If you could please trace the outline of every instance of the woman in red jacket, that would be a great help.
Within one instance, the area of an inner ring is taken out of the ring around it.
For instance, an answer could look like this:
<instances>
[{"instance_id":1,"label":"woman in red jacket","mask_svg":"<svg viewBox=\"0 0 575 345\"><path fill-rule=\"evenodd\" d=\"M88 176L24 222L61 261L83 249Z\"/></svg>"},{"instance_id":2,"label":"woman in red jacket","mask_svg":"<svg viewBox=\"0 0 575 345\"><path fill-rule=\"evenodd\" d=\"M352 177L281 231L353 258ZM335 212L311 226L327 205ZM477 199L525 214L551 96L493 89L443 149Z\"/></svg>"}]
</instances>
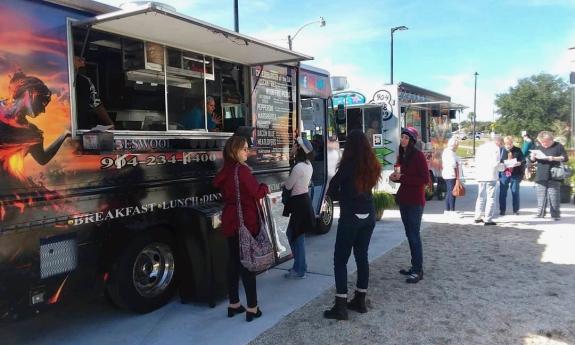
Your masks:
<instances>
[{"instance_id":1,"label":"woman in red jacket","mask_svg":"<svg viewBox=\"0 0 575 345\"><path fill-rule=\"evenodd\" d=\"M258 307L257 301L256 280L255 273L249 271L241 265L239 254L239 237L238 233L239 225L237 205L237 195L234 175L237 167L239 181L240 199L244 223L253 236L259 233L258 200L264 197L269 191L267 185L258 182L245 162L248 156L248 145L245 137L233 136L226 143L223 153L224 157L224 165L222 169L216 176L213 183L221 192L224 204L222 219L224 236L228 239L229 258L228 263L228 294L229 300L228 317L232 317L246 310L240 303L238 291L239 287L239 277L241 276L245 291L247 302L246 322L262 316L262 312Z\"/></svg>"},{"instance_id":2,"label":"woman in red jacket","mask_svg":"<svg viewBox=\"0 0 575 345\"><path fill-rule=\"evenodd\" d=\"M407 270L401 268L400 273L408 276L406 283L418 283L423 277L423 263L422 246L420 234L421 221L425 204L425 186L430 183L430 177L426 160L422 152L416 148L418 133L416 129L412 127L402 128L398 159L396 166L399 166L399 170L390 175L390 180L401 183L396 197L399 205L402 220L408 240L411 254L411 268Z\"/></svg>"}]
</instances>

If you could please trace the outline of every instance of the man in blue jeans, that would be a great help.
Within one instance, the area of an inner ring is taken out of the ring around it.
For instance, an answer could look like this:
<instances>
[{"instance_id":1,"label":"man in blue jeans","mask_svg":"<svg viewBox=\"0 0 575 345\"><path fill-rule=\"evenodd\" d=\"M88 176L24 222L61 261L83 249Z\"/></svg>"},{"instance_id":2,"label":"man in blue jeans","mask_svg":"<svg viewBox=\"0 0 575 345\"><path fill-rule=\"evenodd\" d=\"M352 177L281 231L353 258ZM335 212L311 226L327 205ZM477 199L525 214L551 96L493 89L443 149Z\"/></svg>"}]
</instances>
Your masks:
<instances>
[{"instance_id":1,"label":"man in blue jeans","mask_svg":"<svg viewBox=\"0 0 575 345\"><path fill-rule=\"evenodd\" d=\"M511 189L513 214L517 215L520 207L520 200L519 195L520 183L523 178L525 171L525 158L520 148L513 145L513 139L510 135L504 138L504 145L501 149L501 163L505 163L506 169L499 173L499 180L500 188L499 199L500 215L505 215L506 211L506 202L508 189Z\"/></svg>"}]
</instances>

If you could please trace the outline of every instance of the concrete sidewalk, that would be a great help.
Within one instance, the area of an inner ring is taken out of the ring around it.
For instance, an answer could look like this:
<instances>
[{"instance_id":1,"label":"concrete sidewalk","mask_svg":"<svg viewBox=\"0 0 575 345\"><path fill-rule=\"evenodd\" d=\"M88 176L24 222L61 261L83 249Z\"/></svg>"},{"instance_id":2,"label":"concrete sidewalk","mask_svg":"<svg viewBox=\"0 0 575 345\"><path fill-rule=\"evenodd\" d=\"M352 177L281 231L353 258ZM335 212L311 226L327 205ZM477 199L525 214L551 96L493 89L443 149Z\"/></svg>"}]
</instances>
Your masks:
<instances>
[{"instance_id":1,"label":"concrete sidewalk","mask_svg":"<svg viewBox=\"0 0 575 345\"><path fill-rule=\"evenodd\" d=\"M331 232L322 236L309 236L305 239L309 274L305 280L287 280L282 276L291 265L291 260L257 277L258 295L263 317L246 324L243 314L230 319L226 317L227 301L221 300L213 310L202 304L183 305L176 301L157 311L146 315L135 315L116 310L99 300L61 308L29 320L3 326L0 330L1 344L35 345L94 344L151 345L156 344L246 344L293 312L312 300L334 285L333 270L333 252L337 223L336 218ZM369 260L376 259L405 240L404 230L397 210L386 210L382 221L377 223L370 247ZM423 228L430 223L447 223L472 224L476 185L469 180L467 197L457 199L456 209L464 210L462 219L448 219L443 214L444 202L435 200L428 203L425 210ZM532 226L536 203L533 183L522 183L522 207L520 216L507 216L494 219L500 226ZM537 221L537 227L572 227L575 219L575 208L568 204L562 204L563 219L557 223L546 219ZM355 271L355 262L350 258L348 269L350 274ZM319 318L322 311L317 310Z\"/></svg>"}]
</instances>

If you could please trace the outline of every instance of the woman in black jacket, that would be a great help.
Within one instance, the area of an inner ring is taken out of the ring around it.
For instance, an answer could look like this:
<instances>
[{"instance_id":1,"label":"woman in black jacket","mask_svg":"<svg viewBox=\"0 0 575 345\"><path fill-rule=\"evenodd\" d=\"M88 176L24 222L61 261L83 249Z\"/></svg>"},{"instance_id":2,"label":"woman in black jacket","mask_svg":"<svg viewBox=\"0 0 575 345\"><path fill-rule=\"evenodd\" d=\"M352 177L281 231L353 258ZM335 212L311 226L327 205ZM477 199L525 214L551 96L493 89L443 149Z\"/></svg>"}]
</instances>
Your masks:
<instances>
[{"instance_id":1,"label":"woman in black jacket","mask_svg":"<svg viewBox=\"0 0 575 345\"><path fill-rule=\"evenodd\" d=\"M360 130L352 130L346 139L345 148L337 172L330 182L328 193L334 200L339 200L340 212L334 254L334 273L336 285L335 305L331 309L324 311L324 317L330 319L344 320L348 319L347 308L362 313L367 312L365 301L369 277L368 249L372 233L375 226L375 213L372 192L380 177L381 165L377 159L365 135ZM352 250L353 249L357 267L357 280L354 298L348 303L347 298L347 263Z\"/></svg>"},{"instance_id":2,"label":"woman in black jacket","mask_svg":"<svg viewBox=\"0 0 575 345\"><path fill-rule=\"evenodd\" d=\"M551 171L552 167L559 167L561 163L568 161L568 156L563 146L559 143L554 141L554 136L549 132L543 131L538 134L537 139L540 144L536 149L541 151L544 155L538 155L531 150L530 159L531 162L537 162L536 179L535 177L536 187L536 191L538 210L537 218L542 218L545 216L547 203L549 205L551 216L555 221L560 220L560 180L552 180Z\"/></svg>"}]
</instances>

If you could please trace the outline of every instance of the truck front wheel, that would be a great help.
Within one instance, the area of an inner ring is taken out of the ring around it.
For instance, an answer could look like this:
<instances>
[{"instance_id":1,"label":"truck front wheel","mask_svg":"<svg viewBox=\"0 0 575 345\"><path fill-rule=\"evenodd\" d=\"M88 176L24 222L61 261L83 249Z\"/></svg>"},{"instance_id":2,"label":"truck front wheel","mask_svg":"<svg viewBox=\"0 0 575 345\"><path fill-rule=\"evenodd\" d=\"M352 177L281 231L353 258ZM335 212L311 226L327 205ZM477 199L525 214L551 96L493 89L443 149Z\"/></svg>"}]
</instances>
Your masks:
<instances>
[{"instance_id":1,"label":"truck front wheel","mask_svg":"<svg viewBox=\"0 0 575 345\"><path fill-rule=\"evenodd\" d=\"M331 228L333 221L334 207L333 202L329 196L326 196L322 206L322 210L317 220L316 227L316 234L324 234L329 232Z\"/></svg>"},{"instance_id":2,"label":"truck front wheel","mask_svg":"<svg viewBox=\"0 0 575 345\"><path fill-rule=\"evenodd\" d=\"M119 307L139 313L146 313L157 309L164 305L172 298L175 287L175 257L173 241L167 230L148 233L135 238L117 259L113 266L106 286L109 297Z\"/></svg>"}]
</instances>

